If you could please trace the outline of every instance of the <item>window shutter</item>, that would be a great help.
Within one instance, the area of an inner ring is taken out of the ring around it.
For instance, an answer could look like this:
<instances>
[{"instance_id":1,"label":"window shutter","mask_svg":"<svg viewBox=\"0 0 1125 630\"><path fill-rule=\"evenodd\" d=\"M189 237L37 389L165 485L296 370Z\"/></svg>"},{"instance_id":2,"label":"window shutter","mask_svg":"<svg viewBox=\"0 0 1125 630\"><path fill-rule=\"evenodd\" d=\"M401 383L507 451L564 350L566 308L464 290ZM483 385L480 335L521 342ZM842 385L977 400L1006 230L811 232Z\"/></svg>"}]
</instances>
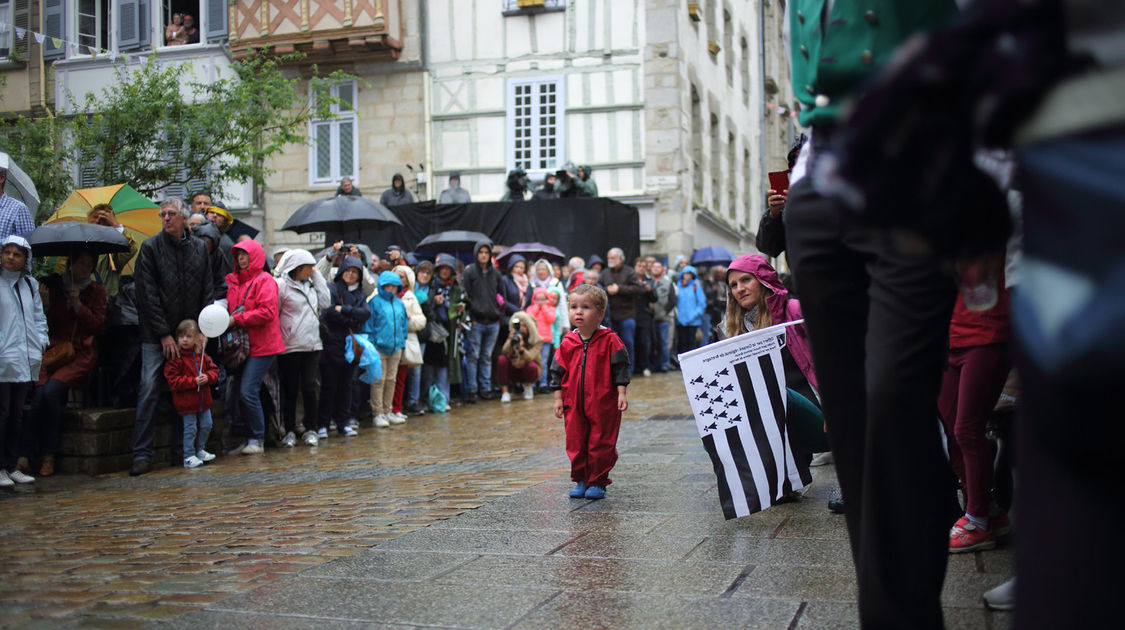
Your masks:
<instances>
[{"instance_id":1,"label":"window shutter","mask_svg":"<svg viewBox=\"0 0 1125 630\"><path fill-rule=\"evenodd\" d=\"M227 0L206 0L207 4L207 22L205 26L205 38L207 43L214 43L226 39L227 35Z\"/></svg>"},{"instance_id":2,"label":"window shutter","mask_svg":"<svg viewBox=\"0 0 1125 630\"><path fill-rule=\"evenodd\" d=\"M10 46L10 56L14 58L22 58L28 49L29 44L34 39L30 34L26 35L22 43L15 35L15 28L22 28L30 30L35 30L30 28L30 0L15 0L12 4L12 18L13 26L9 26L6 33L8 42Z\"/></svg>"},{"instance_id":3,"label":"window shutter","mask_svg":"<svg viewBox=\"0 0 1125 630\"><path fill-rule=\"evenodd\" d=\"M118 50L131 50L137 48L140 43L140 30L142 26L139 16L139 0L118 0Z\"/></svg>"},{"instance_id":4,"label":"window shutter","mask_svg":"<svg viewBox=\"0 0 1125 630\"><path fill-rule=\"evenodd\" d=\"M65 52L63 41L65 33L64 29L65 21L65 7L64 0L43 0L43 21L45 38L43 48L43 59L55 59L63 57ZM57 49L51 38L58 38L60 45Z\"/></svg>"},{"instance_id":5,"label":"window shutter","mask_svg":"<svg viewBox=\"0 0 1125 630\"><path fill-rule=\"evenodd\" d=\"M150 44L152 40L151 31L152 33L151 20L151 0L136 0L138 7L138 48L147 48ZM163 34L161 31L161 38Z\"/></svg>"}]
</instances>

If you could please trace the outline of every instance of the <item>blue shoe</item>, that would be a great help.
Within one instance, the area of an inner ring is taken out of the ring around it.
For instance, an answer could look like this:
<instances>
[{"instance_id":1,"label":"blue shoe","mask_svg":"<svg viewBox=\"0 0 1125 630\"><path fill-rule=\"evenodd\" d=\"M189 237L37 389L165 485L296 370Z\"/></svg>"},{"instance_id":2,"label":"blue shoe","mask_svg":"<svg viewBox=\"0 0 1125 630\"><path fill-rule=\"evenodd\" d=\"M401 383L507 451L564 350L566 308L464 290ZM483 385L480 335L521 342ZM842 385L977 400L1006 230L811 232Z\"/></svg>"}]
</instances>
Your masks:
<instances>
[{"instance_id":1,"label":"blue shoe","mask_svg":"<svg viewBox=\"0 0 1125 630\"><path fill-rule=\"evenodd\" d=\"M605 487L596 485L590 485L585 491L584 496L588 499L601 499L605 497L606 491Z\"/></svg>"},{"instance_id":2,"label":"blue shoe","mask_svg":"<svg viewBox=\"0 0 1125 630\"><path fill-rule=\"evenodd\" d=\"M587 490L587 486L585 482L580 481L576 483L576 487L569 492L569 496L572 498L583 498Z\"/></svg>"}]
</instances>

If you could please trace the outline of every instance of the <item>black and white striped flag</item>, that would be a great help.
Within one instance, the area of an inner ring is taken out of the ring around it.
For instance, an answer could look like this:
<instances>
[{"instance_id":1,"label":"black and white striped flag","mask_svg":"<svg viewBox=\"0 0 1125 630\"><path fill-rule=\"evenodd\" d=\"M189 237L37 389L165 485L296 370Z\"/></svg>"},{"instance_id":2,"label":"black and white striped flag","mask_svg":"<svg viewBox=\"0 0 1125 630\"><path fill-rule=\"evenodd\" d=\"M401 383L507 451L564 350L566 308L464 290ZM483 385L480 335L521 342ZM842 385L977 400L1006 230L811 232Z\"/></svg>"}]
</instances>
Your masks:
<instances>
[{"instance_id":1,"label":"black and white striped flag","mask_svg":"<svg viewBox=\"0 0 1125 630\"><path fill-rule=\"evenodd\" d=\"M741 335L697 349L679 356L682 373L692 409L704 447L711 458L718 481L718 489L724 516L728 519L749 515L771 506L785 494L803 487L794 459L785 425L786 404L786 385L781 353L785 343L785 324Z\"/></svg>"}]
</instances>

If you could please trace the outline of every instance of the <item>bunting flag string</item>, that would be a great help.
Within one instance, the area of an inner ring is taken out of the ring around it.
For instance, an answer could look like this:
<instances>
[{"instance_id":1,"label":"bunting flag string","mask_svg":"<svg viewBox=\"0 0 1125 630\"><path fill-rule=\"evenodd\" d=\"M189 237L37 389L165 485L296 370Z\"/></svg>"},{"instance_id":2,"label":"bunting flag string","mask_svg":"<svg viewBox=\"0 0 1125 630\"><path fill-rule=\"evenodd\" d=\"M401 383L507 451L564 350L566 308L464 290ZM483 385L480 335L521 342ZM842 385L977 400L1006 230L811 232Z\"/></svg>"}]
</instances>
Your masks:
<instances>
[{"instance_id":1,"label":"bunting flag string","mask_svg":"<svg viewBox=\"0 0 1125 630\"><path fill-rule=\"evenodd\" d=\"M19 27L0 20L0 33L13 29L16 37L22 41L29 35L34 36L35 42L47 49L49 43L51 48L58 50L64 48L69 51L71 55L78 55L80 50L85 49L93 60L102 54L114 62L118 59L123 59L125 63L129 63L131 57L127 54L77 43L59 37L47 36L46 34ZM155 46L150 46L150 50L155 50Z\"/></svg>"}]
</instances>

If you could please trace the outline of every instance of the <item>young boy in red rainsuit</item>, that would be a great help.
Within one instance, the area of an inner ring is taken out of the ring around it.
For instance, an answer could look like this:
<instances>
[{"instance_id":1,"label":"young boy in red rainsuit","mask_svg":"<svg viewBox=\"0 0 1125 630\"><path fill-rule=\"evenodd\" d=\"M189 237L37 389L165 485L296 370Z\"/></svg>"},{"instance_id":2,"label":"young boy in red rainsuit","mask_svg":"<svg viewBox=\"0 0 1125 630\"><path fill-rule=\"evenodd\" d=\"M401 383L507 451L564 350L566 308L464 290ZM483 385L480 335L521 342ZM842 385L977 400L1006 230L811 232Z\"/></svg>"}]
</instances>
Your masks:
<instances>
[{"instance_id":1,"label":"young boy in red rainsuit","mask_svg":"<svg viewBox=\"0 0 1125 630\"><path fill-rule=\"evenodd\" d=\"M617 460L616 444L622 414L628 407L626 389L630 381L630 365L626 348L618 336L611 330L600 325L605 314L607 295L603 290L593 285L581 284L568 294L570 322L575 328L562 338L550 370L550 387L555 393L555 416L565 418L566 450L572 464L572 479L577 485L568 494L573 498L602 499L611 480L608 475Z\"/></svg>"}]
</instances>

